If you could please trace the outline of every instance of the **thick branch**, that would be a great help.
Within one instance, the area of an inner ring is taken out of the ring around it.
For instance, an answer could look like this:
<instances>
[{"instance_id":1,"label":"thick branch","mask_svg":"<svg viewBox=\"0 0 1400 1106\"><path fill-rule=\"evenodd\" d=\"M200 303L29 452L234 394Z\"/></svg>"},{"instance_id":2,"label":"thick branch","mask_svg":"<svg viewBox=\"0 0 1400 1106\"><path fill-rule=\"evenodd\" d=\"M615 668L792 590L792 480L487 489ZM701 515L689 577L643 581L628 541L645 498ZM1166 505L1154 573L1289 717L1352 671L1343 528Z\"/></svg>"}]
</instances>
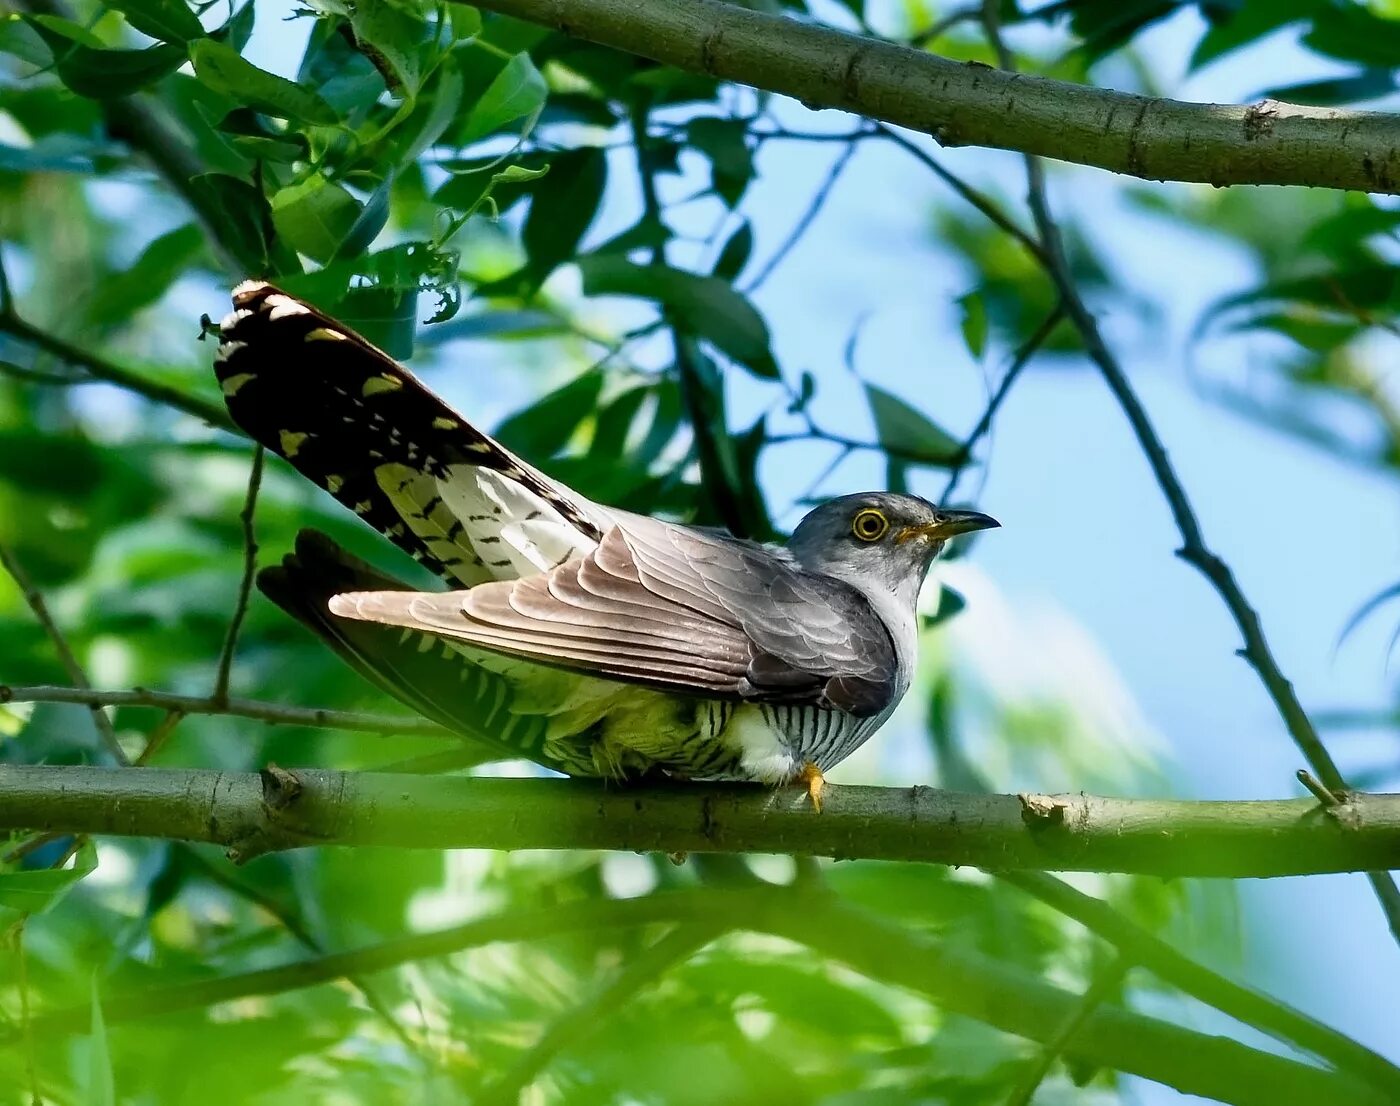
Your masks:
<instances>
[{"instance_id":1,"label":"thick branch","mask_svg":"<svg viewBox=\"0 0 1400 1106\"><path fill-rule=\"evenodd\" d=\"M595 42L696 72L791 96L811 107L837 108L930 134L945 145L976 145L1018 150L1146 178L1226 184L1295 184L1391 193L1400 191L1400 115L1307 107L1266 101L1251 106L1184 103L997 71L976 63L957 63L921 51L712 0L474 0L476 6L540 24Z\"/></svg>"},{"instance_id":2,"label":"thick branch","mask_svg":"<svg viewBox=\"0 0 1400 1106\"><path fill-rule=\"evenodd\" d=\"M226 845L239 860L275 850L329 844L434 848L551 849L591 848L667 852L768 852L849 858L914 860L991 868L1114 871L1179 876L1262 877L1400 867L1400 795L1353 795L1344 806L1323 811L1310 800L1207 802L1112 799L1080 795L971 795L919 787L909 789L833 786L820 816L810 809L802 792L731 784L625 788L588 781L490 779L271 769L260 774L166 769L112 770L88 767L0 766L0 829L43 830L182 839Z\"/></svg>"}]
</instances>

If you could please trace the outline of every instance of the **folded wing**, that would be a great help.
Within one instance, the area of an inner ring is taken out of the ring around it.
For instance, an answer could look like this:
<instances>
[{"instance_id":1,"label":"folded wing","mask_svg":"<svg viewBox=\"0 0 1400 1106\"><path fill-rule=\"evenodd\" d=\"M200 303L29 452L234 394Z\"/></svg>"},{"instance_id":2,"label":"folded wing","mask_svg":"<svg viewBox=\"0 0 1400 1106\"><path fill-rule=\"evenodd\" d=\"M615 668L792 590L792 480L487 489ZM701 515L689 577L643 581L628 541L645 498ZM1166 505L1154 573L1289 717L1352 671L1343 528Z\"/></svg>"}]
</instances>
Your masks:
<instances>
[{"instance_id":1,"label":"folded wing","mask_svg":"<svg viewBox=\"0 0 1400 1106\"><path fill-rule=\"evenodd\" d=\"M685 694L716 698L818 705L865 717L881 713L895 696L897 664L891 636L861 594L838 580L805 573L780 551L628 515L592 551L544 574L447 593L359 592L334 597L331 612L346 617L413 628L542 663Z\"/></svg>"}]
</instances>

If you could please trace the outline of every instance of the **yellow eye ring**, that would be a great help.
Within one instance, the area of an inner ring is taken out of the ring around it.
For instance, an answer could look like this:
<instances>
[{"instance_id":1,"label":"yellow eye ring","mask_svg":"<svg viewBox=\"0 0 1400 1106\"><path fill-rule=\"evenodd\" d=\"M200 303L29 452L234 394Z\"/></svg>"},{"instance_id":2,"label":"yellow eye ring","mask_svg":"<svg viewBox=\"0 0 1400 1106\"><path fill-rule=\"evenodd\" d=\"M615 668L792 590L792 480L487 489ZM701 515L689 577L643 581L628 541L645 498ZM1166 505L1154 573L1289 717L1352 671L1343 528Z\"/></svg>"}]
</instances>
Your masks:
<instances>
[{"instance_id":1,"label":"yellow eye ring","mask_svg":"<svg viewBox=\"0 0 1400 1106\"><path fill-rule=\"evenodd\" d=\"M883 538L890 528L889 521L882 511L874 508L866 508L857 512L853 517L851 525L852 534L858 539L865 542L875 542Z\"/></svg>"}]
</instances>

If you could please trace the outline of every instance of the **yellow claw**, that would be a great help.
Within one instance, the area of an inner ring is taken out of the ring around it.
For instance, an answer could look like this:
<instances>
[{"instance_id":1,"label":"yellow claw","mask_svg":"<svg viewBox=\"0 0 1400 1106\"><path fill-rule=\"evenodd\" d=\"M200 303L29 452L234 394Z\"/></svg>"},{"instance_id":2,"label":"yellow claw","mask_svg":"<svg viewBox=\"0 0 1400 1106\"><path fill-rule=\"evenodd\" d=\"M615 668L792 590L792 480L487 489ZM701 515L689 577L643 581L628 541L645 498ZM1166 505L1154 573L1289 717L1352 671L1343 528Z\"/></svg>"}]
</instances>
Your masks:
<instances>
[{"instance_id":1,"label":"yellow claw","mask_svg":"<svg viewBox=\"0 0 1400 1106\"><path fill-rule=\"evenodd\" d=\"M822 796L825 785L824 777L820 768L813 762L807 762L803 767L798 779L806 788L814 809L819 815L822 810Z\"/></svg>"}]
</instances>

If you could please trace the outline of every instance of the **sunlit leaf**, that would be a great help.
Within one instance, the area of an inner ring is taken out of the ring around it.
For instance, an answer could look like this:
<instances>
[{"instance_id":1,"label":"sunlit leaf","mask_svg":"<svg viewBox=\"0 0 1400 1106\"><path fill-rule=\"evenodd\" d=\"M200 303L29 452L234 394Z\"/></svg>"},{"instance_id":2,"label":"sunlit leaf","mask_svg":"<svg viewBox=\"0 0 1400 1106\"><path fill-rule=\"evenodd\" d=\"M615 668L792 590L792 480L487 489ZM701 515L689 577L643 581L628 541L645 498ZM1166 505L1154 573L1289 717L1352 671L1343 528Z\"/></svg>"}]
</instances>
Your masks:
<instances>
[{"instance_id":1,"label":"sunlit leaf","mask_svg":"<svg viewBox=\"0 0 1400 1106\"><path fill-rule=\"evenodd\" d=\"M200 81L213 90L232 97L260 111L298 122L314 124L334 124L338 118L335 110L316 92L257 67L246 61L230 45L210 39L201 39L190 46L190 58Z\"/></svg>"}]
</instances>

